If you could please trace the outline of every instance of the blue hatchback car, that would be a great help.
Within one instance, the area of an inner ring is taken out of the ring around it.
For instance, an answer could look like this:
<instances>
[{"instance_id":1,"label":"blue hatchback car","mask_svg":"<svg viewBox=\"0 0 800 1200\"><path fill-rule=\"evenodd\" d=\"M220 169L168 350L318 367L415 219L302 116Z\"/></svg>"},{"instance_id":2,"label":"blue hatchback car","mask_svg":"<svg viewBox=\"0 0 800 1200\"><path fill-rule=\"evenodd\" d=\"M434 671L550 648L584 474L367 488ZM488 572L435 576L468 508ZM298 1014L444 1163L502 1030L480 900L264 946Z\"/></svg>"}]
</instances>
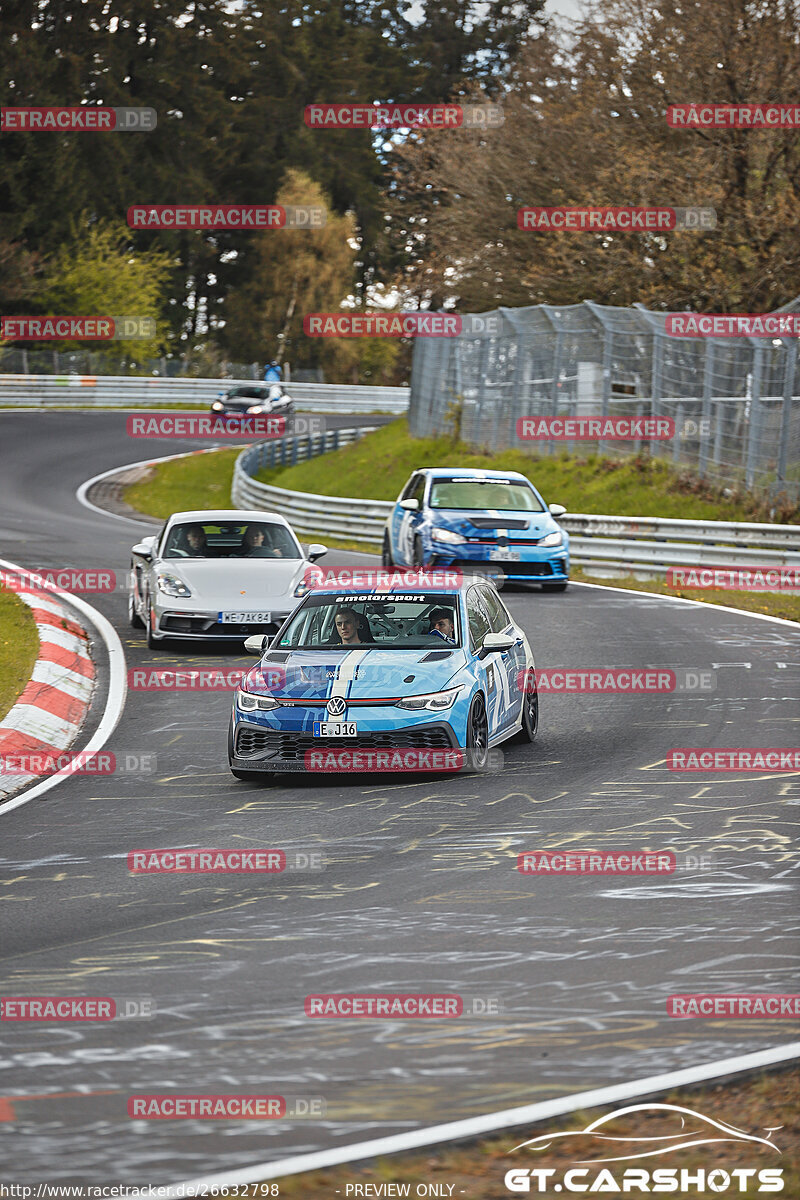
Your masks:
<instances>
[{"instance_id":1,"label":"blue hatchback car","mask_svg":"<svg viewBox=\"0 0 800 1200\"><path fill-rule=\"evenodd\" d=\"M462 579L458 586L414 589L406 582L384 588L314 587L266 647L258 634L244 644L262 658L242 679L235 695L228 740L229 766L239 779L262 779L271 772L437 769L435 752L466 752L461 763L479 770L485 767L489 749L514 736L533 742L539 724L533 653L523 630L515 623L492 584L484 579Z\"/></svg>"},{"instance_id":2,"label":"blue hatchback car","mask_svg":"<svg viewBox=\"0 0 800 1200\"><path fill-rule=\"evenodd\" d=\"M416 469L398 498L383 534L382 560L385 566L439 566L489 574L501 585L504 579L540 583L545 591L565 591L569 577L569 535L554 519L567 511L561 504L547 505L528 479L520 473L462 468Z\"/></svg>"}]
</instances>

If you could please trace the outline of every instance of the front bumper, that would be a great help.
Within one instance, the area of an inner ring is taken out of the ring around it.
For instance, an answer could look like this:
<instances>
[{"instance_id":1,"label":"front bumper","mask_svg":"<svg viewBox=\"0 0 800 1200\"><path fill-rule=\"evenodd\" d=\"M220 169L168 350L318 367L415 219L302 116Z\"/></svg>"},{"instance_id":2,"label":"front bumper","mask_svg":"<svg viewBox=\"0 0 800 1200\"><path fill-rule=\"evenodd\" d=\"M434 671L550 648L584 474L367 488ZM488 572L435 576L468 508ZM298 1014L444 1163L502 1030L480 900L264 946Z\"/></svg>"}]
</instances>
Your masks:
<instances>
[{"instance_id":1,"label":"front bumper","mask_svg":"<svg viewBox=\"0 0 800 1200\"><path fill-rule=\"evenodd\" d=\"M306 756L309 751L410 750L445 750L457 748L459 744L454 730L448 722L422 722L402 727L366 728L354 738L315 738L311 727L292 729L285 726L271 726L240 717L234 720L231 766L243 770L273 772L304 772L314 769L306 765ZM324 716L323 709L316 719Z\"/></svg>"},{"instance_id":2,"label":"front bumper","mask_svg":"<svg viewBox=\"0 0 800 1200\"><path fill-rule=\"evenodd\" d=\"M191 611L156 607L156 625L154 631L155 637L168 637L190 640L241 641L254 634L264 634L274 636L289 613L289 608L285 613L272 610L273 620L268 624L223 624L218 621L218 610L213 612L195 610Z\"/></svg>"},{"instance_id":3,"label":"front bumper","mask_svg":"<svg viewBox=\"0 0 800 1200\"><path fill-rule=\"evenodd\" d=\"M434 543L432 547L433 565L461 570L465 574L473 573L501 574L510 580L535 582L564 581L569 579L569 551L563 547L556 547L551 550L542 550L535 553L520 548L520 559L512 561L490 558L490 547L468 545L453 547L453 554L443 552L440 544ZM512 551L518 548L509 546Z\"/></svg>"}]
</instances>

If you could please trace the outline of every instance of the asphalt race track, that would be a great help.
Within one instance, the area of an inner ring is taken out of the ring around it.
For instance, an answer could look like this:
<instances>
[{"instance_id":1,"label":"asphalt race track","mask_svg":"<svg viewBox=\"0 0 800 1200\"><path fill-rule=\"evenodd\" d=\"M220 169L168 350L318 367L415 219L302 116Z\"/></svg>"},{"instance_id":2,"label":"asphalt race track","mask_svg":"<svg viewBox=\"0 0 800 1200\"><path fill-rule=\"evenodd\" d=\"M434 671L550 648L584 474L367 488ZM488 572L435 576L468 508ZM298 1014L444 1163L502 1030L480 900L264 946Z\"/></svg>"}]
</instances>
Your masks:
<instances>
[{"instance_id":1,"label":"asphalt race track","mask_svg":"<svg viewBox=\"0 0 800 1200\"><path fill-rule=\"evenodd\" d=\"M503 771L478 777L358 776L294 779L265 788L232 779L224 749L230 701L226 692L129 692L124 714L107 747L116 753L155 753L155 774L73 778L0 818L2 994L151 997L155 1016L105 1024L5 1023L0 1027L0 1151L7 1178L22 1182L164 1183L616 1083L786 1043L799 1035L795 1021L667 1018L665 1001L672 992L792 992L797 960L796 850L800 782L796 775L680 776L665 770L669 748L797 745L800 629L719 610L598 588L573 587L563 596L519 588L504 593L543 666L659 666L714 670L717 689L711 694L543 696L537 744L506 744ZM201 447L201 442L128 440L122 413L0 413L0 557L31 567L72 565L127 570L129 546L149 528L89 511L74 496L87 477L132 461ZM130 876L125 861L131 848L180 847L270 847L323 853L327 869L290 875ZM325 1100L325 1119L262 1121L134 1121L125 1114L129 1094L170 1092L278 1094ZM500 1015L434 1021L310 1020L303 1013L308 992L450 992L499 1001ZM670 849L706 860L666 878L527 878L514 870L518 852L543 847ZM124 642L128 665L238 666L253 661L233 650L146 651L143 632L128 629L124 593L86 598L112 620ZM365 561L333 551L327 561Z\"/></svg>"}]
</instances>

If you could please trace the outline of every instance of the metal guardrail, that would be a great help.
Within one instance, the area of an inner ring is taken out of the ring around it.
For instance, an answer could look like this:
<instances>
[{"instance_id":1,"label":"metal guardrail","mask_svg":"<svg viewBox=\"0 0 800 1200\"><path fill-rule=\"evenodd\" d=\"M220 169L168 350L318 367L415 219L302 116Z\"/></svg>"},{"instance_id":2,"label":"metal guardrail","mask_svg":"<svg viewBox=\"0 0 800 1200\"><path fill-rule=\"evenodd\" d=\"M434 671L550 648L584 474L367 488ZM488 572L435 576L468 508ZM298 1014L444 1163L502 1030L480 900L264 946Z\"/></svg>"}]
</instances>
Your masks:
<instances>
[{"instance_id":1,"label":"metal guardrail","mask_svg":"<svg viewBox=\"0 0 800 1200\"><path fill-rule=\"evenodd\" d=\"M662 576L669 565L742 566L767 565L800 565L800 525L786 525L576 514L565 515L559 522L571 534L571 560L578 566L594 565L608 572ZM267 508L282 513L300 534L350 540L377 547L381 545L384 527L394 507L394 502L320 495L284 489L258 482L251 476L279 452L279 443L265 443L244 451L236 461L231 498L237 507ZM334 447L331 434L285 439L284 462L299 461ZM357 439L365 430L338 430L339 444Z\"/></svg>"},{"instance_id":2,"label":"metal guardrail","mask_svg":"<svg viewBox=\"0 0 800 1200\"><path fill-rule=\"evenodd\" d=\"M0 406L41 407L108 407L133 410L189 404L211 404L219 391L242 385L253 386L254 380L185 379L150 378L139 376L44 375L0 374ZM409 408L410 388L362 385L322 384L297 382L285 385L297 407L306 411L357 414L375 412L402 414Z\"/></svg>"}]
</instances>

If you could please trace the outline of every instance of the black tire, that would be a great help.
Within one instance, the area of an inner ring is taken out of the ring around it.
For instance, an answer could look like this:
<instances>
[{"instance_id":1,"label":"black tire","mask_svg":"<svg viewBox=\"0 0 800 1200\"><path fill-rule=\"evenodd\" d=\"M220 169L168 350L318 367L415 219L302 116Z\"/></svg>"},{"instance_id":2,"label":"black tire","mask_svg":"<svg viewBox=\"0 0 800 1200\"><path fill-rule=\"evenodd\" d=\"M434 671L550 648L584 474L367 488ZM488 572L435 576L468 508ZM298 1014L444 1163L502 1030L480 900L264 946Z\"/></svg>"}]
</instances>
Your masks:
<instances>
[{"instance_id":1,"label":"black tire","mask_svg":"<svg viewBox=\"0 0 800 1200\"><path fill-rule=\"evenodd\" d=\"M468 752L468 764L471 770L478 771L485 769L488 759L488 720L485 702L483 695L479 693L474 699L470 708L467 727L466 747Z\"/></svg>"},{"instance_id":2,"label":"black tire","mask_svg":"<svg viewBox=\"0 0 800 1200\"><path fill-rule=\"evenodd\" d=\"M382 546L381 561L383 567L390 568L394 566L391 551L391 545L388 533L384 533Z\"/></svg>"},{"instance_id":3,"label":"black tire","mask_svg":"<svg viewBox=\"0 0 800 1200\"><path fill-rule=\"evenodd\" d=\"M520 730L516 738L522 742L531 743L535 740L538 730L539 718L538 693L535 689L532 693L526 691L523 696L522 721Z\"/></svg>"},{"instance_id":4,"label":"black tire","mask_svg":"<svg viewBox=\"0 0 800 1200\"><path fill-rule=\"evenodd\" d=\"M421 537L415 536L413 545L412 566L415 569L423 569L425 565L424 560L424 552Z\"/></svg>"},{"instance_id":5,"label":"black tire","mask_svg":"<svg viewBox=\"0 0 800 1200\"><path fill-rule=\"evenodd\" d=\"M566 590L568 586L568 581L561 581L557 582L545 583L542 586L542 590L546 592L552 592L554 593L567 591Z\"/></svg>"},{"instance_id":6,"label":"black tire","mask_svg":"<svg viewBox=\"0 0 800 1200\"><path fill-rule=\"evenodd\" d=\"M129 590L128 599L128 615L129 623L132 628L139 629L144 628L144 623L135 608L133 587L131 586Z\"/></svg>"}]
</instances>

